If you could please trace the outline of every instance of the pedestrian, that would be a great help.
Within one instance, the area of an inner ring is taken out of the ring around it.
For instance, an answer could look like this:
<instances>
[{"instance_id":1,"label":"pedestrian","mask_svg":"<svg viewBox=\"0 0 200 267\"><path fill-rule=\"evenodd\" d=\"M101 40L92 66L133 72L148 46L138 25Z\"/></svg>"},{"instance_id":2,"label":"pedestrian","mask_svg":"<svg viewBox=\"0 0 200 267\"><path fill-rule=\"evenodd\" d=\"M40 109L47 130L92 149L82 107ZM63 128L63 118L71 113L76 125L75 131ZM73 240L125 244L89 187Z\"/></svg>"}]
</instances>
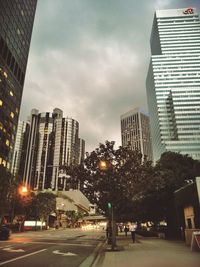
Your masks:
<instances>
[{"instance_id":1,"label":"pedestrian","mask_svg":"<svg viewBox=\"0 0 200 267\"><path fill-rule=\"evenodd\" d=\"M106 231L107 243L110 244L111 244L112 240L111 242L112 238L112 228L110 222L107 226Z\"/></svg>"},{"instance_id":2,"label":"pedestrian","mask_svg":"<svg viewBox=\"0 0 200 267\"><path fill-rule=\"evenodd\" d=\"M137 225L133 224L130 226L131 236L133 243L135 243L135 238L136 226Z\"/></svg>"},{"instance_id":3,"label":"pedestrian","mask_svg":"<svg viewBox=\"0 0 200 267\"><path fill-rule=\"evenodd\" d=\"M123 229L122 230L122 225L119 225L119 229L121 233Z\"/></svg>"},{"instance_id":4,"label":"pedestrian","mask_svg":"<svg viewBox=\"0 0 200 267\"><path fill-rule=\"evenodd\" d=\"M129 229L126 225L124 228L125 236L127 236L127 234L129 230Z\"/></svg>"}]
</instances>

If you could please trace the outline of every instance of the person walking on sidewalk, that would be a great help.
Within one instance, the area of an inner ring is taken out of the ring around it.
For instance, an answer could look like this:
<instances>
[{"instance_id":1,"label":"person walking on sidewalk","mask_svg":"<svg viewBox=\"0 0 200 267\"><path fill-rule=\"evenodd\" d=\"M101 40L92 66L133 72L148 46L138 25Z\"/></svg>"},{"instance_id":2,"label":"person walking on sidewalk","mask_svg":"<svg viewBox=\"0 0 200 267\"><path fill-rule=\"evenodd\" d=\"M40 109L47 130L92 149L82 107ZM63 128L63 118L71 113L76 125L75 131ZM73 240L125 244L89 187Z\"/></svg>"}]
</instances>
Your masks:
<instances>
[{"instance_id":1,"label":"person walking on sidewalk","mask_svg":"<svg viewBox=\"0 0 200 267\"><path fill-rule=\"evenodd\" d=\"M126 237L129 230L128 226L126 225L124 228L125 235Z\"/></svg>"},{"instance_id":2,"label":"person walking on sidewalk","mask_svg":"<svg viewBox=\"0 0 200 267\"><path fill-rule=\"evenodd\" d=\"M131 233L131 237L134 244L135 242L135 236L136 228L137 228L136 224L131 224L130 229Z\"/></svg>"}]
</instances>

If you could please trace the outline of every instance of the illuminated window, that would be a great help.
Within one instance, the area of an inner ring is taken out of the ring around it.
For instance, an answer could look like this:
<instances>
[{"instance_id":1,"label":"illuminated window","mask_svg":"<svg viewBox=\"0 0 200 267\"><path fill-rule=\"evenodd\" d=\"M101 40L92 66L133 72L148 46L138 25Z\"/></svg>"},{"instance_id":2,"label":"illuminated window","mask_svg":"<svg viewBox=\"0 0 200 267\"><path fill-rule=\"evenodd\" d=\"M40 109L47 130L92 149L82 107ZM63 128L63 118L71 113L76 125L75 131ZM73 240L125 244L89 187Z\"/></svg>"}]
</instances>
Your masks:
<instances>
[{"instance_id":1,"label":"illuminated window","mask_svg":"<svg viewBox=\"0 0 200 267\"><path fill-rule=\"evenodd\" d=\"M2 158L0 156L0 166L2 163Z\"/></svg>"},{"instance_id":2,"label":"illuminated window","mask_svg":"<svg viewBox=\"0 0 200 267\"><path fill-rule=\"evenodd\" d=\"M13 96L13 92L11 91L10 90L10 95Z\"/></svg>"},{"instance_id":3,"label":"illuminated window","mask_svg":"<svg viewBox=\"0 0 200 267\"><path fill-rule=\"evenodd\" d=\"M6 166L6 161L4 160L2 160L2 164L5 168Z\"/></svg>"},{"instance_id":4,"label":"illuminated window","mask_svg":"<svg viewBox=\"0 0 200 267\"><path fill-rule=\"evenodd\" d=\"M14 113L12 111L10 114L11 119L12 118L14 118Z\"/></svg>"},{"instance_id":5,"label":"illuminated window","mask_svg":"<svg viewBox=\"0 0 200 267\"><path fill-rule=\"evenodd\" d=\"M10 164L11 163L7 162L7 169L10 169Z\"/></svg>"},{"instance_id":6,"label":"illuminated window","mask_svg":"<svg viewBox=\"0 0 200 267\"><path fill-rule=\"evenodd\" d=\"M4 101L0 100L0 106L3 106L3 102Z\"/></svg>"},{"instance_id":7,"label":"illuminated window","mask_svg":"<svg viewBox=\"0 0 200 267\"><path fill-rule=\"evenodd\" d=\"M19 113L19 109L17 107L16 109L16 113L18 114Z\"/></svg>"},{"instance_id":8,"label":"illuminated window","mask_svg":"<svg viewBox=\"0 0 200 267\"><path fill-rule=\"evenodd\" d=\"M3 74L6 79L8 76L6 72L5 73L5 70Z\"/></svg>"},{"instance_id":9,"label":"illuminated window","mask_svg":"<svg viewBox=\"0 0 200 267\"><path fill-rule=\"evenodd\" d=\"M10 142L7 138L6 140L6 145L9 146L10 144Z\"/></svg>"}]
</instances>

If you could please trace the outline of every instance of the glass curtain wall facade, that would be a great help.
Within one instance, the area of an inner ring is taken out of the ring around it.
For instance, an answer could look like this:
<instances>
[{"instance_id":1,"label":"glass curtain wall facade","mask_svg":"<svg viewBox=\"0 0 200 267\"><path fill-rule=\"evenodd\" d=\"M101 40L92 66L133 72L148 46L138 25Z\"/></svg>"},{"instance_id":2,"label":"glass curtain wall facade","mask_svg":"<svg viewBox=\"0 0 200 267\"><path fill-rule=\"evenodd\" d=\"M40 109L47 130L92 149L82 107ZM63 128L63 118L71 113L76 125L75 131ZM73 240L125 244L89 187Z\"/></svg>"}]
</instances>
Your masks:
<instances>
[{"instance_id":1,"label":"glass curtain wall facade","mask_svg":"<svg viewBox=\"0 0 200 267\"><path fill-rule=\"evenodd\" d=\"M38 131L38 139L37 150L36 171L35 184L34 188L38 190L43 190L43 189L48 187L47 184L47 169L51 167L49 160L49 155L50 151L49 146L50 146L53 127L53 122L52 113L41 113L39 114Z\"/></svg>"},{"instance_id":2,"label":"glass curtain wall facade","mask_svg":"<svg viewBox=\"0 0 200 267\"><path fill-rule=\"evenodd\" d=\"M13 154L15 138L17 130L17 126L22 94L29 50L35 13L37 0L0 0L0 163L8 169L10 169Z\"/></svg>"},{"instance_id":3,"label":"glass curtain wall facade","mask_svg":"<svg viewBox=\"0 0 200 267\"><path fill-rule=\"evenodd\" d=\"M23 144L25 133L27 127L27 123L23 121L19 121L18 124L16 137L15 142L13 157L11 169L11 173L15 176L19 172L21 156L22 154Z\"/></svg>"},{"instance_id":4,"label":"glass curtain wall facade","mask_svg":"<svg viewBox=\"0 0 200 267\"><path fill-rule=\"evenodd\" d=\"M136 108L122 115L121 116L121 130L122 146L125 147L130 145L132 150L137 150L141 152L143 156L143 159L146 158L149 160L152 160L151 146L150 137L149 121L149 117L145 112L140 109Z\"/></svg>"},{"instance_id":5,"label":"glass curtain wall facade","mask_svg":"<svg viewBox=\"0 0 200 267\"><path fill-rule=\"evenodd\" d=\"M71 118L63 118L63 111L57 108L51 113L41 113L37 110L32 110L31 115L31 120L29 130L29 135L27 145L27 149L24 172L23 179L24 177L24 183L28 185L35 190L41 190L49 188L56 190L58 189L58 178L60 170L64 167L69 166L74 166L79 164L80 157L80 153L83 153L85 143L79 141L79 123L75 120Z\"/></svg>"},{"instance_id":6,"label":"glass curtain wall facade","mask_svg":"<svg viewBox=\"0 0 200 267\"><path fill-rule=\"evenodd\" d=\"M38 147L38 141L39 133L38 135L39 119L40 119L39 112L37 109L33 109L31 112L30 124L28 136L26 153L24 165L23 182L24 184L29 185L32 189L35 187L36 181L35 183L36 167L36 163Z\"/></svg>"},{"instance_id":7,"label":"glass curtain wall facade","mask_svg":"<svg viewBox=\"0 0 200 267\"><path fill-rule=\"evenodd\" d=\"M154 161L158 160L163 152L168 151L180 152L182 154L187 154L195 159L200 159L200 21L196 9L190 8L184 9L162 10L156 11L154 19L151 37L151 51L152 55L146 82L147 95L150 118L150 126Z\"/></svg>"}]
</instances>

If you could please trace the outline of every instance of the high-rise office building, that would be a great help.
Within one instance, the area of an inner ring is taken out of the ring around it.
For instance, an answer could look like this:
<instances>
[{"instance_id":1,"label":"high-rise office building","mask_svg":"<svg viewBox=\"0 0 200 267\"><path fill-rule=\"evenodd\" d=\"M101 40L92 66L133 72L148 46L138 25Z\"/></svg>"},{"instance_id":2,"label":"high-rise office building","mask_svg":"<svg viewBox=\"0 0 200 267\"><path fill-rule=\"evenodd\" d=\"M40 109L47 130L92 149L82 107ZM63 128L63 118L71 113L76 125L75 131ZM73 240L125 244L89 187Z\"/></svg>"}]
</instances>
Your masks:
<instances>
[{"instance_id":1,"label":"high-rise office building","mask_svg":"<svg viewBox=\"0 0 200 267\"><path fill-rule=\"evenodd\" d=\"M23 182L28 185L32 188L35 188L36 184L35 178L36 174L36 163L37 157L38 143L38 139L39 133L38 135L39 119L39 112L37 109L33 109L31 112L30 121L30 126L28 136L26 153L24 165Z\"/></svg>"},{"instance_id":2,"label":"high-rise office building","mask_svg":"<svg viewBox=\"0 0 200 267\"><path fill-rule=\"evenodd\" d=\"M200 67L200 21L196 9L192 8L186 8L182 9L162 10L156 11L151 35L151 51L152 55L147 78L146 83L150 120L150 124L153 152L154 161L158 160L163 152L168 151L180 152L182 154L187 154L195 159L200 159Z\"/></svg>"},{"instance_id":3,"label":"high-rise office building","mask_svg":"<svg viewBox=\"0 0 200 267\"><path fill-rule=\"evenodd\" d=\"M143 156L143 159L146 158L149 160L152 160L151 146L150 137L149 121L149 117L145 112L138 108L135 108L126 113L122 115L121 116L121 130L122 146L125 147L130 146L133 150L137 150L140 151Z\"/></svg>"},{"instance_id":4,"label":"high-rise office building","mask_svg":"<svg viewBox=\"0 0 200 267\"><path fill-rule=\"evenodd\" d=\"M18 120L23 88L29 50L35 13L37 0L0 0L0 164L3 164L6 168L10 169L13 152Z\"/></svg>"},{"instance_id":5,"label":"high-rise office building","mask_svg":"<svg viewBox=\"0 0 200 267\"><path fill-rule=\"evenodd\" d=\"M20 166L20 162L22 154L23 144L25 133L27 127L27 123L23 121L19 121L18 124L16 137L15 141L13 157L11 168L11 173L15 176L17 174L18 174Z\"/></svg>"},{"instance_id":6,"label":"high-rise office building","mask_svg":"<svg viewBox=\"0 0 200 267\"><path fill-rule=\"evenodd\" d=\"M84 140L80 138L79 139L79 147L78 145L79 149L79 159L78 163L81 164L83 164L85 157L85 140Z\"/></svg>"},{"instance_id":7,"label":"high-rise office building","mask_svg":"<svg viewBox=\"0 0 200 267\"><path fill-rule=\"evenodd\" d=\"M75 120L71 118L64 118L60 116L56 116L54 120L54 134L55 142L53 146L54 148L54 152L52 166L53 170L52 175L52 186L53 188L57 188L57 184L59 168L62 166L66 166L77 165L79 164L79 123ZM54 113L55 115L55 111L54 109Z\"/></svg>"},{"instance_id":8,"label":"high-rise office building","mask_svg":"<svg viewBox=\"0 0 200 267\"><path fill-rule=\"evenodd\" d=\"M57 108L51 113L41 113L37 110L32 110L31 117L29 135L27 146L27 151L25 163L25 168L23 177L24 179L24 183L36 190L41 190L49 188L56 190L58 189L58 178L60 170L64 167L78 165L82 156L79 155L85 151L84 145L84 141L80 142L79 139L79 123L75 120L71 118L63 118L63 111Z\"/></svg>"},{"instance_id":9,"label":"high-rise office building","mask_svg":"<svg viewBox=\"0 0 200 267\"><path fill-rule=\"evenodd\" d=\"M48 184L49 179L48 170L50 163L50 150L52 137L53 125L53 118L52 113L47 112L45 113L39 113L38 130L37 128L38 134L37 142L36 155L36 165L35 172L36 170L35 177L35 183L34 188L40 189L44 189L45 188L50 187L50 183Z\"/></svg>"}]
</instances>

